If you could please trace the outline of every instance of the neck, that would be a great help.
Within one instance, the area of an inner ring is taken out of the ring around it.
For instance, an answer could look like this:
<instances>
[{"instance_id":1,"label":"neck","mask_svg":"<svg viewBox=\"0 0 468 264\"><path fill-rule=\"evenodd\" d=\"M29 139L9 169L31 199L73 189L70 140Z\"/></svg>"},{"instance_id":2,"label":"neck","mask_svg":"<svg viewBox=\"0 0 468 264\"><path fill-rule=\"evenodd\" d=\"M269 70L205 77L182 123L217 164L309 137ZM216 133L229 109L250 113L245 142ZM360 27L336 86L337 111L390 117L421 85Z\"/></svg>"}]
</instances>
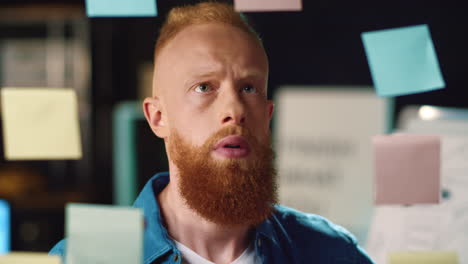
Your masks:
<instances>
[{"instance_id":1,"label":"neck","mask_svg":"<svg viewBox=\"0 0 468 264\"><path fill-rule=\"evenodd\" d=\"M249 226L224 226L209 221L199 216L196 212L189 208L178 191L178 174L171 171L170 175L171 179L169 183L163 191L157 197L161 210L162 216L169 234L174 239L188 247L199 255L215 263L230 263L240 256L247 247L251 241L250 233L251 229Z\"/></svg>"}]
</instances>

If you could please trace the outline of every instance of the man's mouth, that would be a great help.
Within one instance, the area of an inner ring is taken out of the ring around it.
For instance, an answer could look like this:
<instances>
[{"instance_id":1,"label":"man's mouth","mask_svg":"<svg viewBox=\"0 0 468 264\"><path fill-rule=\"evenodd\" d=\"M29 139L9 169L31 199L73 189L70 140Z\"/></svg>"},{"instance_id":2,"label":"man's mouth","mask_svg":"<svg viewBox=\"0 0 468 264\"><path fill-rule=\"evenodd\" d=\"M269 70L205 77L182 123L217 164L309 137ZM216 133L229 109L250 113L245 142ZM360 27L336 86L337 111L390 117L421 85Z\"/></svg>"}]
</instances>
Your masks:
<instances>
[{"instance_id":1,"label":"man's mouth","mask_svg":"<svg viewBox=\"0 0 468 264\"><path fill-rule=\"evenodd\" d=\"M251 152L248 144L244 137L240 136L229 136L220 140L215 144L214 148L214 152L218 155L225 158L239 158L247 156Z\"/></svg>"}]
</instances>

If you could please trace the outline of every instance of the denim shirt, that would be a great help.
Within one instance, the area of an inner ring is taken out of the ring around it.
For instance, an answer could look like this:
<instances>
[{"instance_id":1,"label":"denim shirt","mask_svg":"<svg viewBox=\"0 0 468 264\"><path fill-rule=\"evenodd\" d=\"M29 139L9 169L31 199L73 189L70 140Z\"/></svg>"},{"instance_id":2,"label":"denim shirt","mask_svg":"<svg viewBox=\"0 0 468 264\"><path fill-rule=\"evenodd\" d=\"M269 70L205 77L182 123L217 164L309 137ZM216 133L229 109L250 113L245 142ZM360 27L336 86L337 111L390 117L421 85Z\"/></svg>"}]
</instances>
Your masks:
<instances>
[{"instance_id":1,"label":"denim shirt","mask_svg":"<svg viewBox=\"0 0 468 264\"><path fill-rule=\"evenodd\" d=\"M306 214L284 206L276 205L274 212L271 216L256 227L254 238L255 251L263 263L274 263L283 264L287 263L354 264L369 264L373 263L364 251L358 246L355 238L345 229L332 223L324 218L313 214ZM134 207L142 208L145 220L143 264L150 264L180 264L182 260L181 253L176 247L174 242L170 239L167 231L163 224L159 207L156 197L165 187L169 181L169 173L157 173L150 179L141 192L134 203ZM51 255L60 255L64 260L65 250L65 240L61 240L50 252Z\"/></svg>"}]
</instances>

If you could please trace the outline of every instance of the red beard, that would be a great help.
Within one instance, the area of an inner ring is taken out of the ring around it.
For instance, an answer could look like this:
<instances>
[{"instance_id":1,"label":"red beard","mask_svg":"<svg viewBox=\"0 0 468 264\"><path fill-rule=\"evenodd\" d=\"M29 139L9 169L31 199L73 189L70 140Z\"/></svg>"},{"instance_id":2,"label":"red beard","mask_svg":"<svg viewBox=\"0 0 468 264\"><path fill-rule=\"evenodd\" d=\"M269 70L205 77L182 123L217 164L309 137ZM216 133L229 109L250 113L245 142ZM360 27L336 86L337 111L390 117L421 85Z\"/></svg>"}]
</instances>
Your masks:
<instances>
[{"instance_id":1,"label":"red beard","mask_svg":"<svg viewBox=\"0 0 468 264\"><path fill-rule=\"evenodd\" d=\"M179 170L179 191L188 206L202 217L214 223L222 225L257 225L271 215L274 205L277 201L277 192L276 171L273 164L274 155L269 137L265 144L261 144L245 127L231 126L222 129L209 138L200 148L185 142L174 130L171 134L169 148L171 158ZM216 160L211 155L214 146L220 139L232 135L244 136L250 146L251 152L247 158Z\"/></svg>"}]
</instances>

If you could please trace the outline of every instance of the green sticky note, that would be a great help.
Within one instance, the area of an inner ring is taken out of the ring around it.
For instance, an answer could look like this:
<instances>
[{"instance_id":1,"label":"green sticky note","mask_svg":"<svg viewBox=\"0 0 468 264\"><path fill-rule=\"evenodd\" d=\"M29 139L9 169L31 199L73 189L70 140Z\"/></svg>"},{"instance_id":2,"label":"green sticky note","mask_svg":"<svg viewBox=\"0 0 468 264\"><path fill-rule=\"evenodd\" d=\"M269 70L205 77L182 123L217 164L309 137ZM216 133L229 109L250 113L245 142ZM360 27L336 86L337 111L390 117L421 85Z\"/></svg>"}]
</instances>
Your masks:
<instances>
[{"instance_id":1,"label":"green sticky note","mask_svg":"<svg viewBox=\"0 0 468 264\"><path fill-rule=\"evenodd\" d=\"M86 0L86 9L88 17L136 17L153 16L157 16L156 0Z\"/></svg>"},{"instance_id":2,"label":"green sticky note","mask_svg":"<svg viewBox=\"0 0 468 264\"><path fill-rule=\"evenodd\" d=\"M379 96L396 96L429 91L444 88L445 84L440 70L438 61L427 24L407 27L367 32L361 34L374 85Z\"/></svg>"},{"instance_id":3,"label":"green sticky note","mask_svg":"<svg viewBox=\"0 0 468 264\"><path fill-rule=\"evenodd\" d=\"M66 263L89 263L112 264L142 263L143 243L143 235L144 223L142 210L138 208L100 205L78 204L68 204L66 208L66 234L67 240L66 259Z\"/></svg>"},{"instance_id":4,"label":"green sticky note","mask_svg":"<svg viewBox=\"0 0 468 264\"><path fill-rule=\"evenodd\" d=\"M389 253L389 264L458 264L458 257L456 252L446 251L416 251L412 252L393 252Z\"/></svg>"}]
</instances>

